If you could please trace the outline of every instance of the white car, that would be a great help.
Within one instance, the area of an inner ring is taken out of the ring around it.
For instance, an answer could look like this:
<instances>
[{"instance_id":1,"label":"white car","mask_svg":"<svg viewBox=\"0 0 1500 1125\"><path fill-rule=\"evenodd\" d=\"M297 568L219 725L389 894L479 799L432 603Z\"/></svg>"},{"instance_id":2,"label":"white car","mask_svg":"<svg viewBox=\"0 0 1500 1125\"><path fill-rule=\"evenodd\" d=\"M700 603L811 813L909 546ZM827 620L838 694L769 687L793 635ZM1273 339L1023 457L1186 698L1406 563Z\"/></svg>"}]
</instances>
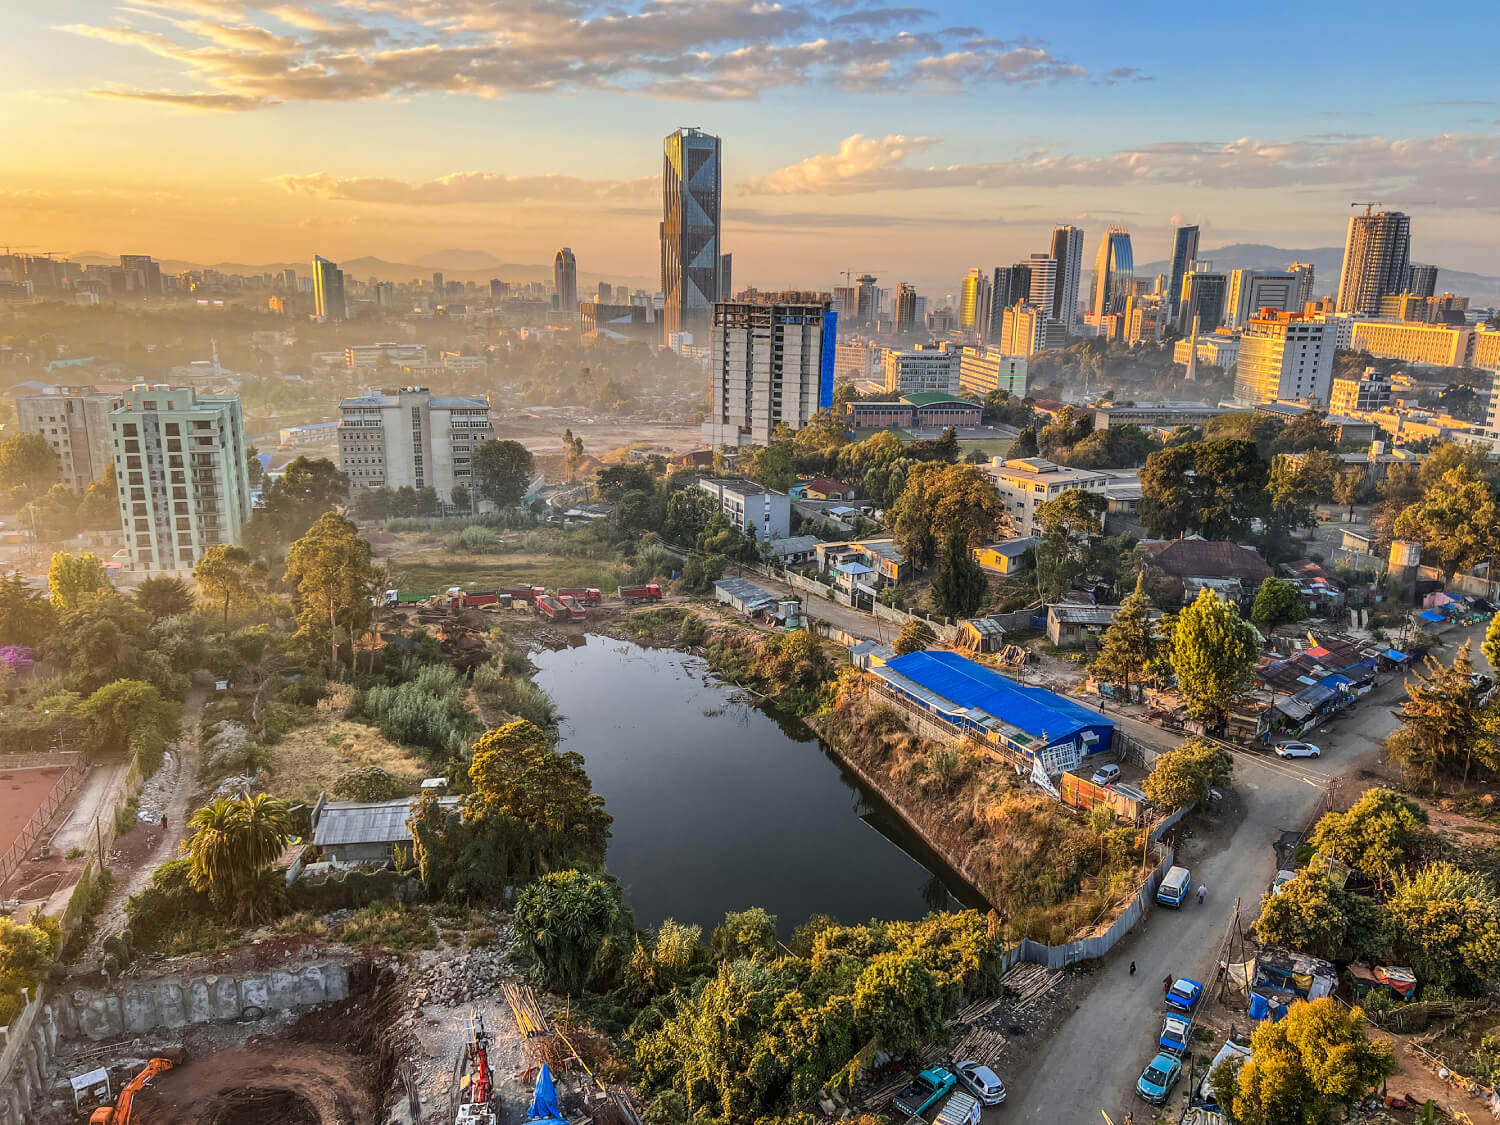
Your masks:
<instances>
[{"instance_id":1,"label":"white car","mask_svg":"<svg viewBox=\"0 0 1500 1125\"><path fill-rule=\"evenodd\" d=\"M1112 784L1121 777L1121 767L1112 763L1103 766L1095 772L1091 779L1092 784L1103 787Z\"/></svg>"},{"instance_id":2,"label":"white car","mask_svg":"<svg viewBox=\"0 0 1500 1125\"><path fill-rule=\"evenodd\" d=\"M1284 741L1277 744L1275 748L1276 755L1285 759L1300 758L1319 758L1321 754L1320 748L1316 745L1300 741Z\"/></svg>"},{"instance_id":3,"label":"white car","mask_svg":"<svg viewBox=\"0 0 1500 1125\"><path fill-rule=\"evenodd\" d=\"M1003 1082L991 1068L975 1061L966 1061L958 1064L953 1068L961 1085L971 1093L985 1106L998 1106L1005 1101L1007 1092Z\"/></svg>"},{"instance_id":4,"label":"white car","mask_svg":"<svg viewBox=\"0 0 1500 1125\"><path fill-rule=\"evenodd\" d=\"M1277 874L1270 887L1270 893L1274 896L1279 896L1284 890L1286 885L1296 878L1296 871L1284 870L1278 870Z\"/></svg>"}]
</instances>

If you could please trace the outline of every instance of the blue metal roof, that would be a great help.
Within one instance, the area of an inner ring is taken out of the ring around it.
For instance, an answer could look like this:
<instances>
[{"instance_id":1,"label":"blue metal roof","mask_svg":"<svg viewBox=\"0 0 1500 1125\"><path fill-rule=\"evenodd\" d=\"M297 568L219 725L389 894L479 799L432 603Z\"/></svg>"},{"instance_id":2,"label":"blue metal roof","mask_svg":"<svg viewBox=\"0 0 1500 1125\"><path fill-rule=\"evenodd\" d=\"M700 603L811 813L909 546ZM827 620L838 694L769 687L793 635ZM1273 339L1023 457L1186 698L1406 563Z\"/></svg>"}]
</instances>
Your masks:
<instances>
[{"instance_id":1,"label":"blue metal roof","mask_svg":"<svg viewBox=\"0 0 1500 1125\"><path fill-rule=\"evenodd\" d=\"M887 667L936 694L957 704L993 715L1039 739L1045 732L1048 745L1064 742L1088 728L1114 728L1114 722L1106 717L1045 689L1019 684L984 666L954 653L943 651L913 652L888 662Z\"/></svg>"}]
</instances>

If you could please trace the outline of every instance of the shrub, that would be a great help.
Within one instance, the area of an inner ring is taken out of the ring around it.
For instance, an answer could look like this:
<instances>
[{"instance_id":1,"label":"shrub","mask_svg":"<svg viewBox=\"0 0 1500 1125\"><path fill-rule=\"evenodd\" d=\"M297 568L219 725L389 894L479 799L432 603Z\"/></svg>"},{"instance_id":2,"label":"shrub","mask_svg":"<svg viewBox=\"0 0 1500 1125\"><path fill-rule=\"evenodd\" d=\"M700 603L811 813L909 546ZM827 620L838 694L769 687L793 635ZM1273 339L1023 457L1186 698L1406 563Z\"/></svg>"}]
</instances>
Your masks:
<instances>
[{"instance_id":1,"label":"shrub","mask_svg":"<svg viewBox=\"0 0 1500 1125\"><path fill-rule=\"evenodd\" d=\"M347 921L336 927L330 935L333 940L360 948L377 949L399 954L436 947L437 933L426 910L420 907L412 907L386 901L363 908Z\"/></svg>"},{"instance_id":2,"label":"shrub","mask_svg":"<svg viewBox=\"0 0 1500 1125\"><path fill-rule=\"evenodd\" d=\"M477 554L491 553L497 550L500 543L500 536L489 528L479 525L471 525L459 532L457 537L460 548L465 552Z\"/></svg>"},{"instance_id":3,"label":"shrub","mask_svg":"<svg viewBox=\"0 0 1500 1125\"><path fill-rule=\"evenodd\" d=\"M345 772L336 779L331 788L332 796L341 800L364 801L382 801L394 799L409 793L410 789L406 782L378 766L367 766Z\"/></svg>"},{"instance_id":4,"label":"shrub","mask_svg":"<svg viewBox=\"0 0 1500 1125\"><path fill-rule=\"evenodd\" d=\"M193 889L190 880L191 861L185 858L171 860L156 869L148 886L129 898L124 908L133 946L142 952L160 948L170 932L197 918L207 918L212 909L209 894Z\"/></svg>"},{"instance_id":5,"label":"shrub","mask_svg":"<svg viewBox=\"0 0 1500 1125\"><path fill-rule=\"evenodd\" d=\"M139 822L139 798L132 796L114 810L114 829L116 837L125 835L134 829Z\"/></svg>"}]
</instances>

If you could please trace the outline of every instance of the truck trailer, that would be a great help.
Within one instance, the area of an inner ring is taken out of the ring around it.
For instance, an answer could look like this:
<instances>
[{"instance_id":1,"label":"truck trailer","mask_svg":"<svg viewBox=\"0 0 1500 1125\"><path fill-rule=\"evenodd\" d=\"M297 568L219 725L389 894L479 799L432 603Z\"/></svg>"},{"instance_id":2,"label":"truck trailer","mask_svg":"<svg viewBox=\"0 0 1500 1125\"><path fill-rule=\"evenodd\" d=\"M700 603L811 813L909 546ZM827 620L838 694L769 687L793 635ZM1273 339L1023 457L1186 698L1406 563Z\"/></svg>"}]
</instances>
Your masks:
<instances>
[{"instance_id":1,"label":"truck trailer","mask_svg":"<svg viewBox=\"0 0 1500 1125\"><path fill-rule=\"evenodd\" d=\"M556 592L559 598L571 597L583 605L599 605L604 600L601 591L596 588L561 588Z\"/></svg>"},{"instance_id":2,"label":"truck trailer","mask_svg":"<svg viewBox=\"0 0 1500 1125\"><path fill-rule=\"evenodd\" d=\"M663 595L660 586L654 583L629 586L622 586L618 588L618 597L630 604L639 604L660 601Z\"/></svg>"},{"instance_id":3,"label":"truck trailer","mask_svg":"<svg viewBox=\"0 0 1500 1125\"><path fill-rule=\"evenodd\" d=\"M560 594L556 599L562 606L566 612L568 618L572 620L582 620L586 618L586 611L573 596Z\"/></svg>"}]
</instances>

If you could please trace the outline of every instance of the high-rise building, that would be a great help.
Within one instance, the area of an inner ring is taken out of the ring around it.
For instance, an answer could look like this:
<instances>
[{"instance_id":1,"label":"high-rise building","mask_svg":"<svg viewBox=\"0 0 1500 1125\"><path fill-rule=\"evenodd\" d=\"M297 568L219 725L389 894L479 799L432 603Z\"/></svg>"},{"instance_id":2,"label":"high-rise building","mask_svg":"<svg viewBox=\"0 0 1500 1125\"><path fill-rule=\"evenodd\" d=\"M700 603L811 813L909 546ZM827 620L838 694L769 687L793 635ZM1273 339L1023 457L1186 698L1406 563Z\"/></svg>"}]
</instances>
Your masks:
<instances>
[{"instance_id":1,"label":"high-rise building","mask_svg":"<svg viewBox=\"0 0 1500 1125\"><path fill-rule=\"evenodd\" d=\"M1432 265L1411 265L1409 281L1406 287L1407 292L1420 297L1432 297L1436 294L1438 267Z\"/></svg>"},{"instance_id":2,"label":"high-rise building","mask_svg":"<svg viewBox=\"0 0 1500 1125\"><path fill-rule=\"evenodd\" d=\"M1391 379L1373 367L1367 367L1361 375L1337 377L1332 380L1328 413L1335 415L1351 416L1361 412L1372 412L1382 410L1390 406L1393 398L1393 385Z\"/></svg>"},{"instance_id":3,"label":"high-rise building","mask_svg":"<svg viewBox=\"0 0 1500 1125\"><path fill-rule=\"evenodd\" d=\"M1402 212L1379 212L1372 214L1368 213L1350 218L1336 307L1336 312L1370 315L1378 312L1381 297L1401 292L1406 284L1410 250L1410 218Z\"/></svg>"},{"instance_id":4,"label":"high-rise building","mask_svg":"<svg viewBox=\"0 0 1500 1125\"><path fill-rule=\"evenodd\" d=\"M395 296L394 283L387 281L377 281L373 286L373 295L377 309L384 311L393 311L395 306Z\"/></svg>"},{"instance_id":5,"label":"high-rise building","mask_svg":"<svg viewBox=\"0 0 1500 1125\"><path fill-rule=\"evenodd\" d=\"M896 329L898 333L907 333L916 331L918 326L917 309L917 295L914 286L906 282L898 282L896 297Z\"/></svg>"},{"instance_id":6,"label":"high-rise building","mask_svg":"<svg viewBox=\"0 0 1500 1125\"><path fill-rule=\"evenodd\" d=\"M120 265L123 270L135 272L137 276L135 288L151 295L160 295L163 291L163 280L160 265L149 255L141 255L121 254Z\"/></svg>"},{"instance_id":7,"label":"high-rise building","mask_svg":"<svg viewBox=\"0 0 1500 1125\"><path fill-rule=\"evenodd\" d=\"M1003 319L1005 310L1017 303L1029 300L1031 288L1031 271L1029 263L1019 263L1008 267L998 267L994 269L991 290L991 313L989 329L984 339L991 342L1000 341L1003 331Z\"/></svg>"},{"instance_id":8,"label":"high-rise building","mask_svg":"<svg viewBox=\"0 0 1500 1125\"><path fill-rule=\"evenodd\" d=\"M990 299L990 280L979 267L972 268L962 281L959 312L959 329L970 336L981 336L989 319Z\"/></svg>"},{"instance_id":9,"label":"high-rise building","mask_svg":"<svg viewBox=\"0 0 1500 1125\"><path fill-rule=\"evenodd\" d=\"M879 313L879 291L876 285L877 278L867 273L856 278L856 290L855 319L861 325L867 326L873 324Z\"/></svg>"},{"instance_id":10,"label":"high-rise building","mask_svg":"<svg viewBox=\"0 0 1500 1125\"><path fill-rule=\"evenodd\" d=\"M1053 317L1062 323L1066 333L1075 334L1078 321L1078 306L1082 255L1084 247L1084 230L1071 226L1062 226L1054 229L1050 256L1057 262L1052 312Z\"/></svg>"},{"instance_id":11,"label":"high-rise building","mask_svg":"<svg viewBox=\"0 0 1500 1125\"><path fill-rule=\"evenodd\" d=\"M663 220L660 229L662 290L665 295L663 336L692 331L697 339L707 339L714 319L713 304L723 295L721 228L722 179L720 138L693 128L680 128L664 139Z\"/></svg>"},{"instance_id":12,"label":"high-rise building","mask_svg":"<svg viewBox=\"0 0 1500 1125\"><path fill-rule=\"evenodd\" d=\"M853 286L842 286L833 288L833 310L839 313L843 327L848 328L853 326L856 320L857 296L857 289Z\"/></svg>"},{"instance_id":13,"label":"high-rise building","mask_svg":"<svg viewBox=\"0 0 1500 1125\"><path fill-rule=\"evenodd\" d=\"M818 410L832 407L838 319L828 298L820 294L788 292L759 295L756 300L716 302L713 309L713 325L709 356L711 383L710 409L702 427L702 439L711 446L769 445L779 424L785 423L793 431L803 428Z\"/></svg>"},{"instance_id":14,"label":"high-rise building","mask_svg":"<svg viewBox=\"0 0 1500 1125\"><path fill-rule=\"evenodd\" d=\"M1096 317L1122 313L1130 284L1133 280L1133 256L1130 236L1126 227L1114 224L1103 234L1095 264L1089 305L1091 314Z\"/></svg>"},{"instance_id":15,"label":"high-rise building","mask_svg":"<svg viewBox=\"0 0 1500 1125\"><path fill-rule=\"evenodd\" d=\"M973 347L967 346L962 349L959 361L959 389L964 394L984 396L996 391L1004 390L1017 399L1025 397L1027 388L1028 364L1024 356L1015 355L1007 356L996 346Z\"/></svg>"},{"instance_id":16,"label":"high-rise building","mask_svg":"<svg viewBox=\"0 0 1500 1125\"><path fill-rule=\"evenodd\" d=\"M96 480L103 479L107 468L114 460L112 428L109 415L124 403L119 394L97 392L89 386L51 386L37 394L16 395L19 432L41 434L57 457L60 481L75 492L81 492Z\"/></svg>"},{"instance_id":17,"label":"high-rise building","mask_svg":"<svg viewBox=\"0 0 1500 1125\"><path fill-rule=\"evenodd\" d=\"M720 255L720 300L731 300L733 295L732 276L732 253L725 253Z\"/></svg>"},{"instance_id":18,"label":"high-rise building","mask_svg":"<svg viewBox=\"0 0 1500 1125\"><path fill-rule=\"evenodd\" d=\"M1183 279L1179 303L1178 331L1184 335L1190 330L1195 315L1199 318L1200 332L1212 332L1222 323L1227 299L1228 279L1224 273L1213 271L1209 263L1200 263L1204 268L1194 267Z\"/></svg>"},{"instance_id":19,"label":"high-rise building","mask_svg":"<svg viewBox=\"0 0 1500 1125\"><path fill-rule=\"evenodd\" d=\"M434 295L440 299L445 293L445 281L443 272L433 272L431 276L431 283Z\"/></svg>"},{"instance_id":20,"label":"high-rise building","mask_svg":"<svg viewBox=\"0 0 1500 1125\"><path fill-rule=\"evenodd\" d=\"M1047 348L1047 326L1050 320L1039 307L1022 302L1014 305L1004 311L999 346L1003 355L1029 357Z\"/></svg>"},{"instance_id":21,"label":"high-rise building","mask_svg":"<svg viewBox=\"0 0 1500 1125\"><path fill-rule=\"evenodd\" d=\"M1235 400L1249 404L1279 401L1327 404L1330 393L1337 328L1332 322L1309 318L1302 314L1283 312L1252 318L1242 334L1240 352L1236 371Z\"/></svg>"},{"instance_id":22,"label":"high-rise building","mask_svg":"<svg viewBox=\"0 0 1500 1125\"><path fill-rule=\"evenodd\" d=\"M295 269L291 268L285 268L282 272L282 284L284 289L290 293L295 293L299 291L298 277Z\"/></svg>"},{"instance_id":23,"label":"high-rise building","mask_svg":"<svg viewBox=\"0 0 1500 1125\"><path fill-rule=\"evenodd\" d=\"M351 495L370 488L433 488L444 505L452 502L453 488L461 484L473 499L472 456L480 444L493 438L489 403L485 398L432 396L427 388L414 386L392 391L372 391L341 401L338 429L341 467L348 479Z\"/></svg>"},{"instance_id":24,"label":"high-rise building","mask_svg":"<svg viewBox=\"0 0 1500 1125\"><path fill-rule=\"evenodd\" d=\"M884 370L885 388L888 394L901 395L924 392L958 393L960 369L959 355L944 346L919 346L909 349L889 349L884 356Z\"/></svg>"},{"instance_id":25,"label":"high-rise building","mask_svg":"<svg viewBox=\"0 0 1500 1125\"><path fill-rule=\"evenodd\" d=\"M1298 302L1298 277L1288 272L1279 272L1239 269L1230 272L1224 310L1224 321L1229 328L1243 328L1250 318L1268 308L1276 311L1301 312L1304 306Z\"/></svg>"},{"instance_id":26,"label":"high-rise building","mask_svg":"<svg viewBox=\"0 0 1500 1125\"><path fill-rule=\"evenodd\" d=\"M1167 289L1170 316L1173 322L1179 322L1183 279L1193 269L1199 247L1200 228L1196 225L1177 227L1174 235Z\"/></svg>"},{"instance_id":27,"label":"high-rise building","mask_svg":"<svg viewBox=\"0 0 1500 1125\"><path fill-rule=\"evenodd\" d=\"M556 252L554 263L554 290L557 300L556 307L559 312L565 314L576 314L578 306L577 273L576 259L571 248L563 247Z\"/></svg>"},{"instance_id":28,"label":"high-rise building","mask_svg":"<svg viewBox=\"0 0 1500 1125\"><path fill-rule=\"evenodd\" d=\"M1027 298L1029 303L1041 309L1046 317L1060 321L1063 319L1056 305L1057 296L1059 264L1057 260L1045 253L1032 253L1027 262L1031 277L1030 290Z\"/></svg>"},{"instance_id":29,"label":"high-rise building","mask_svg":"<svg viewBox=\"0 0 1500 1125\"><path fill-rule=\"evenodd\" d=\"M336 263L316 255L313 262L314 315L321 320L340 321L346 319L346 305L343 273Z\"/></svg>"},{"instance_id":30,"label":"high-rise building","mask_svg":"<svg viewBox=\"0 0 1500 1125\"><path fill-rule=\"evenodd\" d=\"M208 546L237 544L251 512L243 417L237 395L200 395L193 388L173 389L163 385L138 384L123 395L121 405L109 415L122 526L132 566L140 570L191 570Z\"/></svg>"},{"instance_id":31,"label":"high-rise building","mask_svg":"<svg viewBox=\"0 0 1500 1125\"><path fill-rule=\"evenodd\" d=\"M1297 287L1294 311L1305 311L1307 306L1313 299L1313 288L1315 280L1314 265L1307 263L1293 262L1287 268L1287 272L1297 278Z\"/></svg>"}]
</instances>

